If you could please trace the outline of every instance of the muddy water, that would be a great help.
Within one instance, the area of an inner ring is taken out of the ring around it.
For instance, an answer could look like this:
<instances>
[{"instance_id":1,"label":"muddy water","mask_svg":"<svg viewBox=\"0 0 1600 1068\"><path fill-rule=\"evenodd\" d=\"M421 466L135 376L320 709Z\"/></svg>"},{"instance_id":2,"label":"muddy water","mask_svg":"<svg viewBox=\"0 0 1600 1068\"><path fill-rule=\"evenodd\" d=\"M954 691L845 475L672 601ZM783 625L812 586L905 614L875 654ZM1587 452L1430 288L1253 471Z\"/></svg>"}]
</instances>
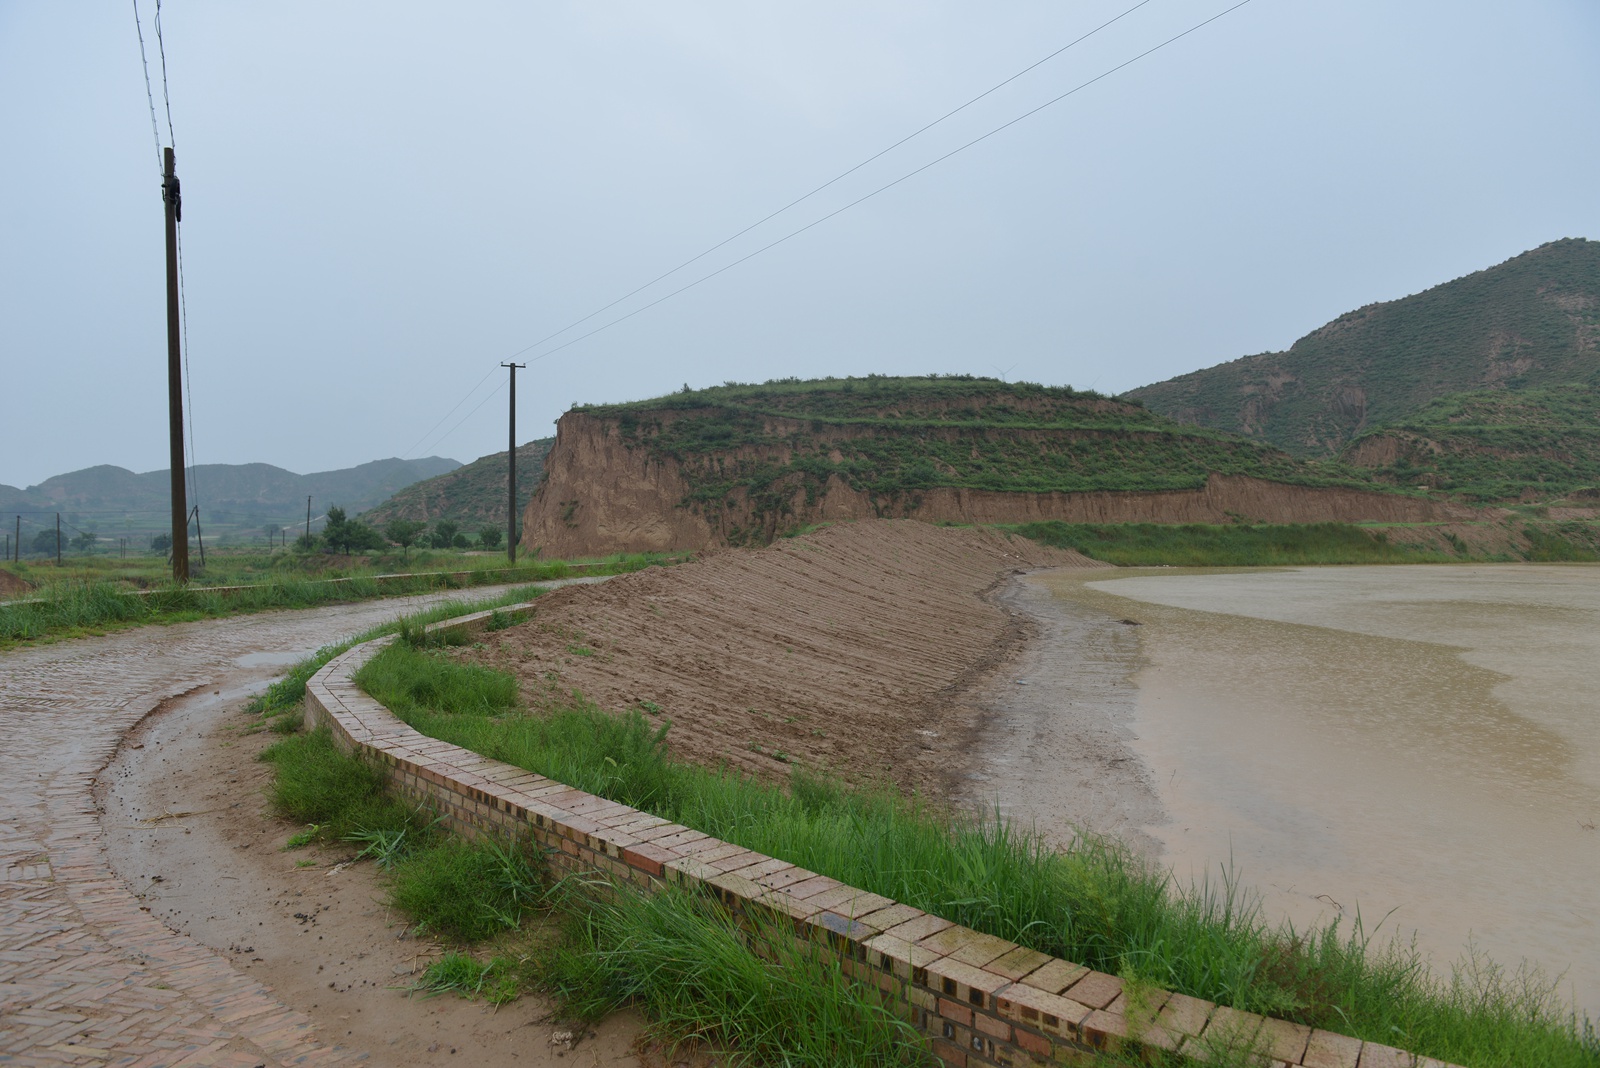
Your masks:
<instances>
[{"instance_id":1,"label":"muddy water","mask_svg":"<svg viewBox=\"0 0 1600 1068\"><path fill-rule=\"evenodd\" d=\"M1600 567L1503 565L1490 567L1341 568L1211 572L1042 573L1026 581L1053 594L1058 615L1137 620L1137 644L1119 661L1134 687L1127 746L1139 757L1167 817L1144 827L1179 878L1216 874L1228 858L1243 881L1261 890L1267 910L1302 925L1344 914L1415 936L1437 964L1447 968L1470 942L1501 962L1531 961L1566 976L1563 991L1592 1013L1600 1011L1600 599ZM1096 649L1096 678L1108 670Z\"/></svg>"}]
</instances>

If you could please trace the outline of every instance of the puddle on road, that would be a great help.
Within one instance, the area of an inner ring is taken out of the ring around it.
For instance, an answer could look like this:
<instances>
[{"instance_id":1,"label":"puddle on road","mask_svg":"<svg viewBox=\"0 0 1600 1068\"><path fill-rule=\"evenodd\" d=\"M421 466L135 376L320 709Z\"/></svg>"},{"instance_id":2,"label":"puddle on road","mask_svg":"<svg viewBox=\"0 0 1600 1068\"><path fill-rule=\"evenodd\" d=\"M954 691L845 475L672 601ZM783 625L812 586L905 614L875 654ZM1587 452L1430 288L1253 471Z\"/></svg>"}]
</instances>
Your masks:
<instances>
[{"instance_id":1,"label":"puddle on road","mask_svg":"<svg viewBox=\"0 0 1600 1068\"><path fill-rule=\"evenodd\" d=\"M1146 828L1179 878L1217 874L1230 857L1243 882L1260 890L1269 913L1303 925L1359 909L1369 928L1393 909L1384 930L1416 931L1420 945L1444 968L1472 941L1502 963L1535 960L1552 973L1567 970L1566 992L1593 1013L1600 1009L1600 722L1600 692L1591 670L1600 660L1600 568L1504 565L1496 567L1312 568L1237 572L1042 573L1027 579L1072 607L1140 621L1130 746L1143 761L1169 818Z\"/></svg>"},{"instance_id":2,"label":"puddle on road","mask_svg":"<svg viewBox=\"0 0 1600 1068\"><path fill-rule=\"evenodd\" d=\"M311 655L315 650L292 652L260 652L243 655L234 660L234 664L242 668L291 666Z\"/></svg>"}]
</instances>

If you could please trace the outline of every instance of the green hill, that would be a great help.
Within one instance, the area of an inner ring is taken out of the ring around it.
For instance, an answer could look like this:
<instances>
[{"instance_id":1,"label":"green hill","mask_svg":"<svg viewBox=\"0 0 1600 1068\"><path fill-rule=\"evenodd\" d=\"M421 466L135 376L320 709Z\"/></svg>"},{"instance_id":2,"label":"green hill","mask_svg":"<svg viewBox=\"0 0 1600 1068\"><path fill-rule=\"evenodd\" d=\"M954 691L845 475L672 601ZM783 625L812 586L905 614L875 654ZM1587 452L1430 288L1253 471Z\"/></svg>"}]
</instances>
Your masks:
<instances>
[{"instance_id":1,"label":"green hill","mask_svg":"<svg viewBox=\"0 0 1600 1068\"><path fill-rule=\"evenodd\" d=\"M1521 390L1600 382L1600 242L1569 238L1547 244L1498 265L1399 300L1371 305L1346 314L1300 339L1287 351L1250 356L1130 391L1128 396L1173 419L1251 436L1302 457L1329 457L1369 430L1415 420L1430 402L1455 394L1486 390Z\"/></svg>"},{"instance_id":2,"label":"green hill","mask_svg":"<svg viewBox=\"0 0 1600 1068\"><path fill-rule=\"evenodd\" d=\"M361 516L364 522L380 527L396 518L433 523L440 520L452 521L471 531L490 524L506 524L507 480L506 453L500 451L450 471L405 487ZM524 507L539 483L554 437L535 440L517 448L517 484L519 509Z\"/></svg>"},{"instance_id":3,"label":"green hill","mask_svg":"<svg viewBox=\"0 0 1600 1068\"><path fill-rule=\"evenodd\" d=\"M1285 482L1322 485L1348 482L1349 476L1335 465L1306 464L1269 445L1215 430L1184 425L1132 403L1072 389L965 376L910 378L870 376L863 378L773 381L763 385L731 384L628 404L578 407L574 410L616 422L627 445L678 462L692 489L687 503L717 501L743 486L755 501L764 495L789 499L800 487L813 497L835 475L854 489L882 497L940 486L1003 491L1165 490L1201 487L1210 473L1250 475Z\"/></svg>"},{"instance_id":4,"label":"green hill","mask_svg":"<svg viewBox=\"0 0 1600 1068\"><path fill-rule=\"evenodd\" d=\"M1520 498L1545 501L1576 496L1591 501L1600 494L1600 388L1584 384L1518 391L1486 390L1455 394L1431 402L1405 419L1356 438L1341 454L1346 463L1372 470L1376 478L1398 485L1422 485L1481 500Z\"/></svg>"}]
</instances>

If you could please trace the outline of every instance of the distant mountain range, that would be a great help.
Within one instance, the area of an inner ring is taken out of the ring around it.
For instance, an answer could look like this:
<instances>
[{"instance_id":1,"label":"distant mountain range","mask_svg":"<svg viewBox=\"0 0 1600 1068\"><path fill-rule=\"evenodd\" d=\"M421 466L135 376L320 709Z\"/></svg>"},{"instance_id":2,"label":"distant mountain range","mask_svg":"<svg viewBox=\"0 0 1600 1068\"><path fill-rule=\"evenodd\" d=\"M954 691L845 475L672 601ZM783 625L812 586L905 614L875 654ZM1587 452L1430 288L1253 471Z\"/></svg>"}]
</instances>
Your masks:
<instances>
[{"instance_id":1,"label":"distant mountain range","mask_svg":"<svg viewBox=\"0 0 1600 1068\"><path fill-rule=\"evenodd\" d=\"M443 520L453 521L468 530L506 522L507 488L506 452L498 452L404 488L362 516L362 520L379 528L396 518L433 523ZM554 437L535 440L517 448L517 483L519 510L524 507L540 483L546 458L554 442Z\"/></svg>"},{"instance_id":2,"label":"distant mountain range","mask_svg":"<svg viewBox=\"0 0 1600 1068\"><path fill-rule=\"evenodd\" d=\"M1172 419L1256 438L1306 459L1336 456L1367 434L1403 424L1488 418L1499 427L1570 426L1572 413L1547 409L1555 394L1533 394L1540 390L1600 386L1600 241L1565 239L1549 243L1494 266L1398 300L1374 304L1347 313L1298 340L1286 351L1248 356L1130 391L1127 396ZM1509 405L1485 404L1483 396L1437 405L1453 395L1530 392L1527 402ZM1414 433L1404 451L1413 461L1427 458ZM1346 454L1354 458L1396 454L1388 447ZM1558 465L1564 450L1552 443L1547 459ZM1517 447L1537 453L1542 446L1524 438Z\"/></svg>"},{"instance_id":3,"label":"distant mountain range","mask_svg":"<svg viewBox=\"0 0 1600 1068\"><path fill-rule=\"evenodd\" d=\"M384 459L345 469L300 475L269 464L199 465L193 475L203 528L208 541L264 540L266 526L304 527L308 494L312 499L313 517L322 516L330 506L340 506L352 515L376 505L403 487L462 467L458 461L438 456L415 460ZM170 512L169 472L165 469L140 474L112 465L101 465L53 477L26 489L0 485L0 516L8 520L20 512L24 529L53 525L55 512L74 530L93 530L105 536L145 537L167 530Z\"/></svg>"}]
</instances>

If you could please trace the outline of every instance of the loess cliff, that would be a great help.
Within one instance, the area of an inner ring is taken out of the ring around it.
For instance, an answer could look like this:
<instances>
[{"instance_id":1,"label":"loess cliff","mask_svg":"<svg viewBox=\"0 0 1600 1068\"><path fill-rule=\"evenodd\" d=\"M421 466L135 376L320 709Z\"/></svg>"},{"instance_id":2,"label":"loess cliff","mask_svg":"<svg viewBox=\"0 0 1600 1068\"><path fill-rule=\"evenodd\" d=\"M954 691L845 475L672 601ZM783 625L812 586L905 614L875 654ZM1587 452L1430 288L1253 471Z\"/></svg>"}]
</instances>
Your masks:
<instances>
[{"instance_id":1,"label":"loess cliff","mask_svg":"<svg viewBox=\"0 0 1600 1068\"><path fill-rule=\"evenodd\" d=\"M819 522L902 517L936 523L1117 522L1435 522L1470 518L1472 509L1421 495L1369 489L1342 467L1305 464L1263 444L1172 422L1132 404L1069 390L961 379L877 379L723 387L638 404L574 409L561 418L544 479L524 513L523 548L550 558L761 543Z\"/></svg>"}]
</instances>

